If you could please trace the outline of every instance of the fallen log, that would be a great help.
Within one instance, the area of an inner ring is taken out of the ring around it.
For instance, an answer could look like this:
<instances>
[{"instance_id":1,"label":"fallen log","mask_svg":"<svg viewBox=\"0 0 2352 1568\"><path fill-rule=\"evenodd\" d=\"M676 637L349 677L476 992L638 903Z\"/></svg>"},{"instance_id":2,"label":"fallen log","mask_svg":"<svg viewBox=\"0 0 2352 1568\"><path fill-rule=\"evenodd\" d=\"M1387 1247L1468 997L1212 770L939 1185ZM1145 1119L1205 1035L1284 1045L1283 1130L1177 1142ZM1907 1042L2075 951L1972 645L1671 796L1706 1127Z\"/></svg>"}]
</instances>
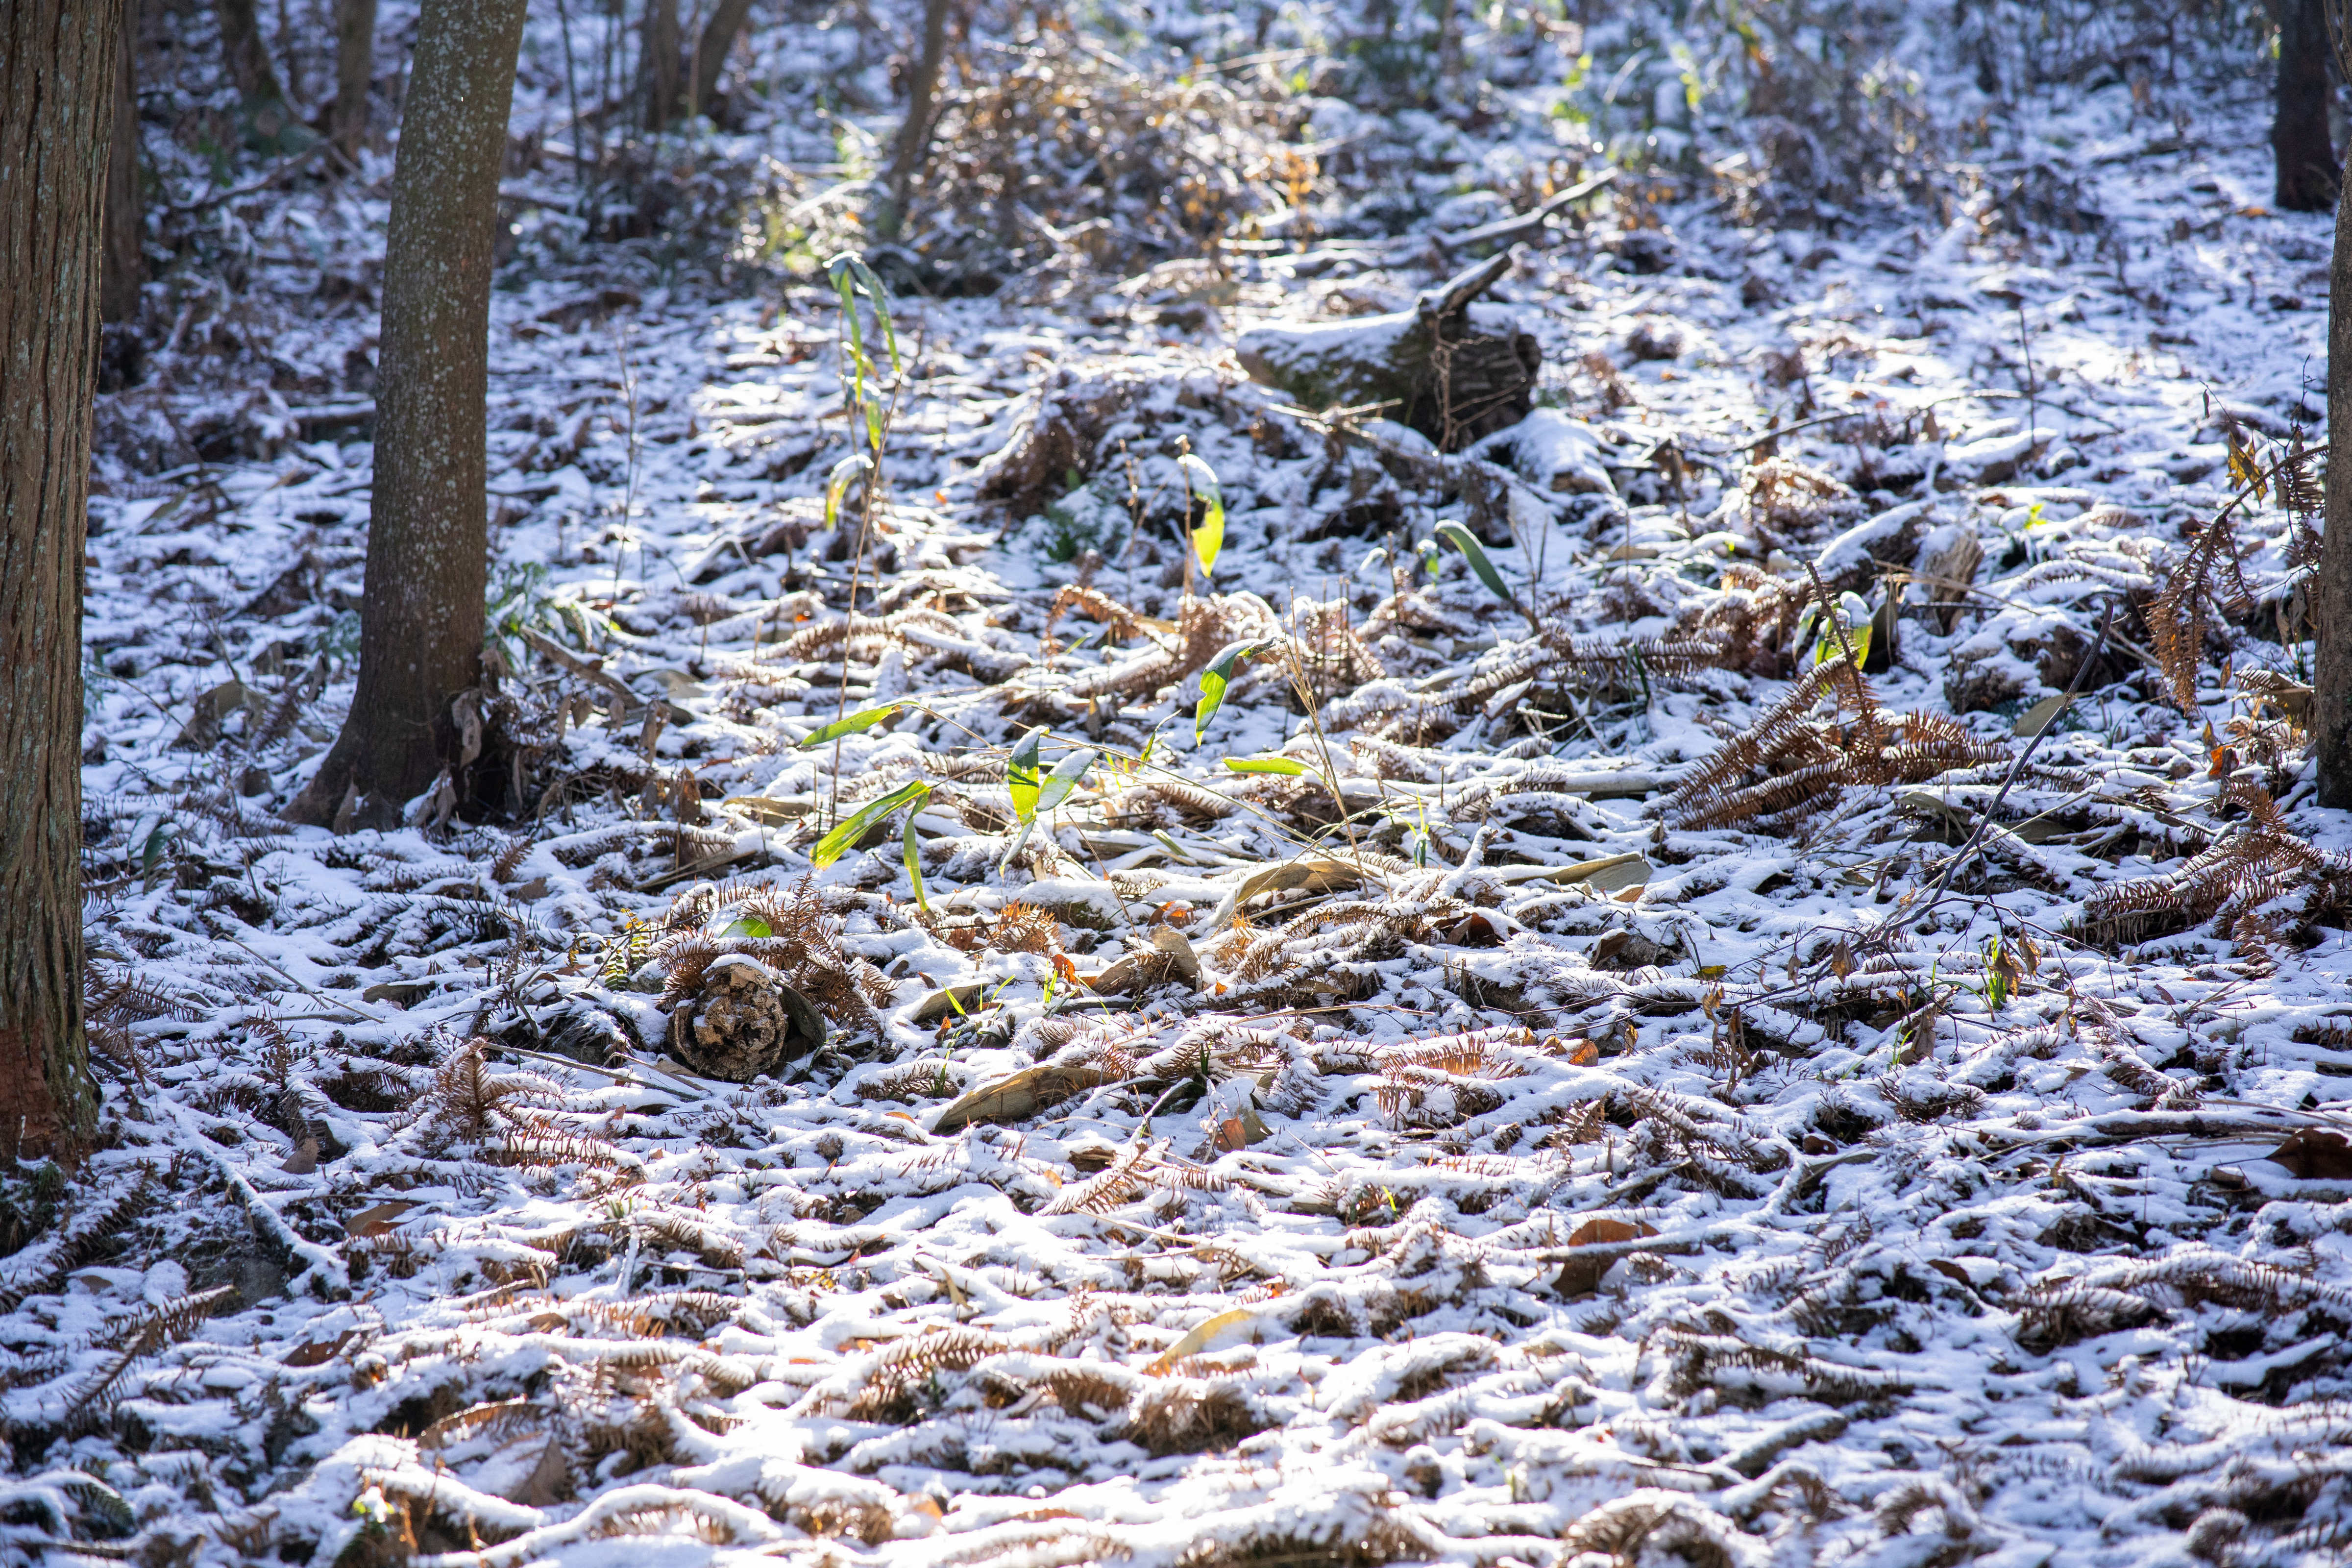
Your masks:
<instances>
[{"instance_id":1,"label":"fallen log","mask_svg":"<svg viewBox=\"0 0 2352 1568\"><path fill-rule=\"evenodd\" d=\"M1486 435L1516 424L1531 411L1541 353L1535 339L1498 307L1472 307L1513 265L1507 253L1488 259L1420 296L1411 310L1333 322L1261 326L1243 334L1238 346L1241 362L1254 378L1287 393L1311 410L1393 404L1392 417L1430 437L1444 451L1457 451Z\"/></svg>"}]
</instances>

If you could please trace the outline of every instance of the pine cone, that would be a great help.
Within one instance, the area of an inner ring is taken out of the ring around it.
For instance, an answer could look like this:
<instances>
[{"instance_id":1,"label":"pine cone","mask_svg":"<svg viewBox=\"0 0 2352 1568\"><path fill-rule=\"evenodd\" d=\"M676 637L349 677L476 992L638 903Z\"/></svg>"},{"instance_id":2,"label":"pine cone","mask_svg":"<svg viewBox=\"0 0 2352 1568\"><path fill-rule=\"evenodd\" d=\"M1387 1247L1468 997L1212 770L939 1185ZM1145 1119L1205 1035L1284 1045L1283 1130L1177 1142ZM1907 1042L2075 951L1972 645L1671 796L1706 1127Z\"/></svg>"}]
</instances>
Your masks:
<instances>
[{"instance_id":1,"label":"pine cone","mask_svg":"<svg viewBox=\"0 0 2352 1568\"><path fill-rule=\"evenodd\" d=\"M824 1026L814 1007L772 969L744 955L728 954L711 961L692 995L672 1015L669 1045L672 1054L695 1073L735 1082L748 1082L814 1052L824 1042Z\"/></svg>"}]
</instances>

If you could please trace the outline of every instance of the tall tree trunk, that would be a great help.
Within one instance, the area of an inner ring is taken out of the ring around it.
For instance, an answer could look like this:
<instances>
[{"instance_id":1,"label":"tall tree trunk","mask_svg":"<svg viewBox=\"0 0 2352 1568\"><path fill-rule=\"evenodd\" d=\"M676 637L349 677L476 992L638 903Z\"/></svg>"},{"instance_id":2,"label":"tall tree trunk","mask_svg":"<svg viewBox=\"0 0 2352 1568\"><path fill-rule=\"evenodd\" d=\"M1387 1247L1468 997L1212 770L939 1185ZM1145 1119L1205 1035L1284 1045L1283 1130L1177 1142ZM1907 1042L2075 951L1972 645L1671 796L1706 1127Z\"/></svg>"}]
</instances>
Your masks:
<instances>
[{"instance_id":1,"label":"tall tree trunk","mask_svg":"<svg viewBox=\"0 0 2352 1568\"><path fill-rule=\"evenodd\" d=\"M446 762L457 766L451 699L479 680L486 577L486 408L488 329L498 197L525 0L423 0L394 178L384 271L373 507L364 578L357 692L341 736L288 816L320 825L391 826L405 800L424 791Z\"/></svg>"},{"instance_id":2,"label":"tall tree trunk","mask_svg":"<svg viewBox=\"0 0 2352 1568\"><path fill-rule=\"evenodd\" d=\"M646 129L657 131L666 128L677 116L680 89L681 37L677 0L646 0L639 67L640 85L644 95Z\"/></svg>"},{"instance_id":3,"label":"tall tree trunk","mask_svg":"<svg viewBox=\"0 0 2352 1568\"><path fill-rule=\"evenodd\" d=\"M335 16L337 33L337 89L331 114L330 132L336 147L348 158L355 158L368 133L370 120L369 100L373 73L377 0L336 0Z\"/></svg>"},{"instance_id":4,"label":"tall tree trunk","mask_svg":"<svg viewBox=\"0 0 2352 1568\"><path fill-rule=\"evenodd\" d=\"M216 0L215 7L221 31L225 67L240 97L246 135L254 143L273 148L281 147L287 132L294 126L293 117L259 26L256 0Z\"/></svg>"},{"instance_id":5,"label":"tall tree trunk","mask_svg":"<svg viewBox=\"0 0 2352 1568\"><path fill-rule=\"evenodd\" d=\"M699 34L692 62L691 100L696 113L708 116L715 111L718 100L718 85L728 56L749 17L751 0L718 0L712 15Z\"/></svg>"},{"instance_id":6,"label":"tall tree trunk","mask_svg":"<svg viewBox=\"0 0 2352 1568\"><path fill-rule=\"evenodd\" d=\"M2271 0L2279 26L2279 51L2272 140L2275 164L2274 204L2283 210L2324 211L2335 202L2338 170L2331 142L2327 114L2329 42L2324 0Z\"/></svg>"},{"instance_id":7,"label":"tall tree trunk","mask_svg":"<svg viewBox=\"0 0 2352 1568\"><path fill-rule=\"evenodd\" d=\"M880 226L886 237L895 237L903 222L910 201L913 184L927 158L934 118L933 108L944 62L948 23L952 0L926 0L922 44L910 83L908 108L897 137L887 180L887 210L883 214Z\"/></svg>"},{"instance_id":8,"label":"tall tree trunk","mask_svg":"<svg viewBox=\"0 0 2352 1568\"><path fill-rule=\"evenodd\" d=\"M2317 631L2313 736L2320 805L2352 809L2352 183L2338 199L2331 283L2327 374L2328 432L2325 481L2323 554L2312 585L2313 616Z\"/></svg>"},{"instance_id":9,"label":"tall tree trunk","mask_svg":"<svg viewBox=\"0 0 2352 1568\"><path fill-rule=\"evenodd\" d=\"M138 0L126 0L114 79L112 122L106 193L103 264L100 306L102 319L109 322L134 322L140 312L142 289L146 278L143 251L143 217L139 163L140 139L134 75L138 34Z\"/></svg>"},{"instance_id":10,"label":"tall tree trunk","mask_svg":"<svg viewBox=\"0 0 2352 1568\"><path fill-rule=\"evenodd\" d=\"M80 872L80 585L96 363L101 232L123 0L8 0L0 5L0 1156L71 1154L96 1118L83 1027Z\"/></svg>"}]
</instances>

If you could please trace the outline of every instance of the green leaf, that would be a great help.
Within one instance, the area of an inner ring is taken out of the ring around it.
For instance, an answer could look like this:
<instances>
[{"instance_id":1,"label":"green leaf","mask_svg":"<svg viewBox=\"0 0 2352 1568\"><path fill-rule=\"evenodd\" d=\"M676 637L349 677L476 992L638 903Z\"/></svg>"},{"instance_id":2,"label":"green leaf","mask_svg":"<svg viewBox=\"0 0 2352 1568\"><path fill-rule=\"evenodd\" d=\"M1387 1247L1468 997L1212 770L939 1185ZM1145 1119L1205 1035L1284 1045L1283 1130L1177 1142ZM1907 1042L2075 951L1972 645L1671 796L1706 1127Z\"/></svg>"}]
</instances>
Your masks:
<instances>
[{"instance_id":1,"label":"green leaf","mask_svg":"<svg viewBox=\"0 0 2352 1568\"><path fill-rule=\"evenodd\" d=\"M1202 672L1201 679L1202 695L1195 709L1195 744L1200 742L1209 724L1222 706L1225 693L1239 663L1261 651L1266 645L1261 642L1244 641L1231 644L1218 654Z\"/></svg>"},{"instance_id":2,"label":"green leaf","mask_svg":"<svg viewBox=\"0 0 2352 1568\"><path fill-rule=\"evenodd\" d=\"M927 801L933 787L929 782L918 780L904 785L874 801L837 825L819 840L809 854L812 865L820 870L829 866L875 826L901 807Z\"/></svg>"},{"instance_id":3,"label":"green leaf","mask_svg":"<svg viewBox=\"0 0 2352 1568\"><path fill-rule=\"evenodd\" d=\"M905 819L903 837L903 858L919 906L926 914L929 912L926 895L915 828L915 812L909 812Z\"/></svg>"},{"instance_id":4,"label":"green leaf","mask_svg":"<svg viewBox=\"0 0 2352 1568\"><path fill-rule=\"evenodd\" d=\"M842 500L849 483L861 472L871 473L874 468L873 459L863 454L854 454L842 459L834 466L827 485L824 524L829 529L835 526Z\"/></svg>"},{"instance_id":5,"label":"green leaf","mask_svg":"<svg viewBox=\"0 0 2352 1568\"><path fill-rule=\"evenodd\" d=\"M1097 754L1093 749L1080 748L1065 756L1045 778L1036 799L1034 809L1039 814L1054 810L1071 795L1097 758Z\"/></svg>"},{"instance_id":6,"label":"green leaf","mask_svg":"<svg viewBox=\"0 0 2352 1568\"><path fill-rule=\"evenodd\" d=\"M1439 525L1434 531L1435 538L1454 547L1466 558L1474 573L1496 596L1516 608L1517 603L1515 597L1475 536L1463 524L1449 522Z\"/></svg>"},{"instance_id":7,"label":"green leaf","mask_svg":"<svg viewBox=\"0 0 2352 1568\"><path fill-rule=\"evenodd\" d=\"M801 749L813 749L845 736L868 730L887 719L908 704L902 701L895 701L852 713L824 725L814 731L798 743Z\"/></svg>"},{"instance_id":8,"label":"green leaf","mask_svg":"<svg viewBox=\"0 0 2352 1568\"><path fill-rule=\"evenodd\" d=\"M1196 455L1187 454L1180 458L1180 468L1185 479L1189 493L1202 500L1204 509L1202 520L1191 532L1192 546L1204 576L1211 574L1221 550L1224 533L1225 515L1219 482L1213 468Z\"/></svg>"},{"instance_id":9,"label":"green leaf","mask_svg":"<svg viewBox=\"0 0 2352 1568\"><path fill-rule=\"evenodd\" d=\"M1253 758L1226 758L1223 764L1234 773L1263 774L1301 775L1306 770L1303 763L1286 757L1271 756Z\"/></svg>"},{"instance_id":10,"label":"green leaf","mask_svg":"<svg viewBox=\"0 0 2352 1568\"><path fill-rule=\"evenodd\" d=\"M770 938L774 934L771 923L755 914L740 913L714 933L720 938L737 937L756 939Z\"/></svg>"},{"instance_id":11,"label":"green leaf","mask_svg":"<svg viewBox=\"0 0 2352 1568\"><path fill-rule=\"evenodd\" d=\"M1019 832L1000 861L997 873L1001 876L1031 837L1036 827L1036 819L1033 816L1024 822Z\"/></svg>"},{"instance_id":12,"label":"green leaf","mask_svg":"<svg viewBox=\"0 0 2352 1568\"><path fill-rule=\"evenodd\" d=\"M1857 668L1868 659L1871 638L1871 612L1868 604L1856 594L1847 592L1840 595L1835 610L1835 626L1824 619L1815 651L1815 664L1843 657L1843 647L1838 637L1838 628L1842 626L1853 647Z\"/></svg>"},{"instance_id":13,"label":"green leaf","mask_svg":"<svg viewBox=\"0 0 2352 1568\"><path fill-rule=\"evenodd\" d=\"M1039 725L1029 730L1014 746L1007 761L1006 783L1017 820L1024 824L1034 820L1043 782L1040 771L1040 752L1046 726Z\"/></svg>"},{"instance_id":14,"label":"green leaf","mask_svg":"<svg viewBox=\"0 0 2352 1568\"><path fill-rule=\"evenodd\" d=\"M851 331L855 342L854 293L862 291L872 301L894 374L902 368L885 288L869 266L855 253L842 252L827 262L827 272L841 295L845 314L852 317Z\"/></svg>"},{"instance_id":15,"label":"green leaf","mask_svg":"<svg viewBox=\"0 0 2352 1568\"><path fill-rule=\"evenodd\" d=\"M865 402L864 375L866 362L860 326L850 280L845 273L836 273L835 278L844 321L843 330L848 343L851 373L849 385L845 388L845 407L854 409Z\"/></svg>"}]
</instances>

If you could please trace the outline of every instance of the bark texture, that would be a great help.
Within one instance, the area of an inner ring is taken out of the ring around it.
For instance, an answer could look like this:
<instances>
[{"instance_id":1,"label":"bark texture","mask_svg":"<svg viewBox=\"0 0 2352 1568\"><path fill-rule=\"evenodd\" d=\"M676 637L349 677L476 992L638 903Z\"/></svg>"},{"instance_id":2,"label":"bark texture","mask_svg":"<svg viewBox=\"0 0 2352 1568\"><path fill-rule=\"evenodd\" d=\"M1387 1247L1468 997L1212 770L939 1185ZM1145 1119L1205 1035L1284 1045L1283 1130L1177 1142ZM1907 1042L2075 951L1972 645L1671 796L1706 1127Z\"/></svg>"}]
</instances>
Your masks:
<instances>
[{"instance_id":1,"label":"bark texture","mask_svg":"<svg viewBox=\"0 0 2352 1568\"><path fill-rule=\"evenodd\" d=\"M337 89L330 117L330 133L335 146L348 157L354 157L366 139L370 123L369 99L373 82L377 8L376 0L337 0L335 10L337 36Z\"/></svg>"},{"instance_id":2,"label":"bark texture","mask_svg":"<svg viewBox=\"0 0 2352 1568\"><path fill-rule=\"evenodd\" d=\"M2324 211L2335 202L2338 172L2329 132L2327 111L2329 40L2325 7L2327 0L2272 0L2281 31L2272 138L2275 164L2274 205L2284 210Z\"/></svg>"},{"instance_id":3,"label":"bark texture","mask_svg":"<svg viewBox=\"0 0 2352 1568\"><path fill-rule=\"evenodd\" d=\"M898 135L887 184L890 205L884 226L886 233L894 234L904 221L914 181L927 157L933 121L933 109L944 61L949 16L952 0L926 0L922 45L910 80L908 110Z\"/></svg>"},{"instance_id":4,"label":"bark texture","mask_svg":"<svg viewBox=\"0 0 2352 1568\"><path fill-rule=\"evenodd\" d=\"M2324 501L2323 558L2313 584L2313 613L2317 633L2313 725L2320 804L2352 809L2352 189L2338 200L2331 282L2328 367L2328 437Z\"/></svg>"},{"instance_id":5,"label":"bark texture","mask_svg":"<svg viewBox=\"0 0 2352 1568\"><path fill-rule=\"evenodd\" d=\"M140 140L134 76L138 33L138 0L125 3L114 82L110 145L106 190L101 316L107 322L132 322L140 313L141 293L146 276L143 251L143 213L139 168Z\"/></svg>"},{"instance_id":6,"label":"bark texture","mask_svg":"<svg viewBox=\"0 0 2352 1568\"><path fill-rule=\"evenodd\" d=\"M107 183L123 0L9 0L0 5L0 1155L69 1155L95 1120L83 1028L80 859L80 584L96 361L103 203Z\"/></svg>"},{"instance_id":7,"label":"bark texture","mask_svg":"<svg viewBox=\"0 0 2352 1568\"><path fill-rule=\"evenodd\" d=\"M719 0L698 37L691 70L692 100L696 113L712 115L719 103L718 85L730 52L748 19L751 0Z\"/></svg>"},{"instance_id":8,"label":"bark texture","mask_svg":"<svg viewBox=\"0 0 2352 1568\"><path fill-rule=\"evenodd\" d=\"M457 756L451 700L479 681L486 572L486 408L488 321L500 174L525 0L424 0L393 183L383 298L374 481L362 611L360 666L353 706L335 746L288 815L323 826L385 826Z\"/></svg>"},{"instance_id":9,"label":"bark texture","mask_svg":"<svg viewBox=\"0 0 2352 1568\"><path fill-rule=\"evenodd\" d=\"M260 28L255 0L217 0L215 7L221 33L225 67L240 97L247 136L257 143L278 143L292 124L292 115Z\"/></svg>"},{"instance_id":10,"label":"bark texture","mask_svg":"<svg viewBox=\"0 0 2352 1568\"><path fill-rule=\"evenodd\" d=\"M680 99L681 35L676 0L646 0L641 43L640 86L645 106L645 126L650 130L665 129L676 117Z\"/></svg>"}]
</instances>

